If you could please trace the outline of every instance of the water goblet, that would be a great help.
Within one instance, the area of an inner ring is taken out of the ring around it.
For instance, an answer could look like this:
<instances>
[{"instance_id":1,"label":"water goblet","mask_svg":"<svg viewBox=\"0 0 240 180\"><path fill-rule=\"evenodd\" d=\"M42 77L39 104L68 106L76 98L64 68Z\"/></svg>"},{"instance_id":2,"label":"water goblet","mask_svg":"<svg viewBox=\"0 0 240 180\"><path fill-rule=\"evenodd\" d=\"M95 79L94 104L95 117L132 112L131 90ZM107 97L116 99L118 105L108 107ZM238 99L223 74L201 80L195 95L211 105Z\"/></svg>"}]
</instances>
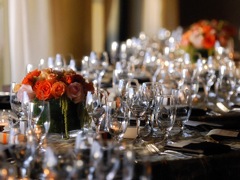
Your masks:
<instances>
[{"instance_id":1,"label":"water goblet","mask_svg":"<svg viewBox=\"0 0 240 180\"><path fill-rule=\"evenodd\" d=\"M120 79L118 85L117 91L116 92L117 96L118 96L124 100L127 89L132 86L135 86L139 87L140 85L138 80L136 79L128 78L126 79Z\"/></svg>"},{"instance_id":2,"label":"water goblet","mask_svg":"<svg viewBox=\"0 0 240 180\"><path fill-rule=\"evenodd\" d=\"M191 137L192 135L186 128L184 124L185 123L188 121L191 114L192 104L192 96L191 89L185 88L186 89L181 89L173 90L173 95L175 96L176 100L176 117L175 122L176 126L180 128L179 131L180 129L179 133L176 134L177 137L184 138Z\"/></svg>"},{"instance_id":3,"label":"water goblet","mask_svg":"<svg viewBox=\"0 0 240 180\"><path fill-rule=\"evenodd\" d=\"M110 141L106 141L108 142L100 142L100 147L96 148L94 154L91 155L96 156L98 156L98 159L93 160L97 162L94 162L95 166L95 175L97 178L98 179L103 180L107 179L108 180L112 180L116 178L116 175L118 171L120 168L120 151L117 145L114 143ZM94 144L93 147L91 148L94 148Z\"/></svg>"},{"instance_id":4,"label":"water goblet","mask_svg":"<svg viewBox=\"0 0 240 180\"><path fill-rule=\"evenodd\" d=\"M164 95L157 96L155 102L155 107L154 109L155 117L158 125L159 131L158 130L159 142L155 143L158 144L161 146L163 146L167 144L168 142L168 138L169 134L173 127L175 121L176 115L176 100L174 95L170 94L162 94Z\"/></svg>"},{"instance_id":5,"label":"water goblet","mask_svg":"<svg viewBox=\"0 0 240 180\"><path fill-rule=\"evenodd\" d=\"M107 127L108 131L113 137L113 138L116 142L120 142L122 139L126 131L128 125L129 119L129 115L127 106L123 103L119 97L115 100L107 103Z\"/></svg>"},{"instance_id":6,"label":"water goblet","mask_svg":"<svg viewBox=\"0 0 240 180\"><path fill-rule=\"evenodd\" d=\"M33 157L35 150L35 142L34 137L28 134L22 134L20 133L20 129L16 127L14 127L10 129L8 147L10 153L14 160L16 164L17 170L17 175L19 179L27 177L27 171L30 163L33 159Z\"/></svg>"},{"instance_id":7,"label":"water goblet","mask_svg":"<svg viewBox=\"0 0 240 180\"><path fill-rule=\"evenodd\" d=\"M43 144L45 138L46 138L50 125L50 106L49 102L45 101L37 101L35 102L30 102L29 105L29 126L34 132L36 136L38 143L38 148L40 151L44 151Z\"/></svg>"},{"instance_id":8,"label":"water goblet","mask_svg":"<svg viewBox=\"0 0 240 180\"><path fill-rule=\"evenodd\" d=\"M228 67L225 65L221 65L223 66L220 66L218 82L217 83L217 95L220 101L225 101L228 107L232 105L231 100L232 95L233 95L236 90L235 88L237 83L237 79L235 73L235 68Z\"/></svg>"},{"instance_id":9,"label":"water goblet","mask_svg":"<svg viewBox=\"0 0 240 180\"><path fill-rule=\"evenodd\" d=\"M143 118L145 122L145 119L147 118L144 118L146 114L147 110L149 106L149 96L146 94L142 93L141 88L141 87L136 86L132 86L126 89L126 103L131 113L136 119L137 136L134 141L133 143L136 145L140 145L144 142L141 136L141 131L140 124Z\"/></svg>"},{"instance_id":10,"label":"water goblet","mask_svg":"<svg viewBox=\"0 0 240 180\"><path fill-rule=\"evenodd\" d=\"M20 97L17 93L18 89L20 88L19 84L15 83L17 82L13 82L11 83L10 92L10 101L11 109L13 112L14 113L15 113L18 119L19 119L24 116L25 116L24 112L22 108L22 104L21 99L18 98Z\"/></svg>"},{"instance_id":11,"label":"water goblet","mask_svg":"<svg viewBox=\"0 0 240 180\"><path fill-rule=\"evenodd\" d=\"M216 80L216 72L213 66L212 57L209 57L207 61L206 62L200 59L198 60L197 64L197 68L199 76L199 79L203 86L205 96L204 97L204 102L207 109L210 104L209 103L209 93L211 88L215 82Z\"/></svg>"},{"instance_id":12,"label":"water goblet","mask_svg":"<svg viewBox=\"0 0 240 180\"><path fill-rule=\"evenodd\" d=\"M148 95L149 100L149 104L148 109L146 113L148 117L148 123L146 123L145 128L147 131L145 136L148 137L155 137L156 134L155 133L157 130L155 126L154 113L154 106L155 96L160 92L162 88L162 84L158 82L143 82L141 88L142 88L141 90L144 95L145 93L147 97Z\"/></svg>"},{"instance_id":13,"label":"water goblet","mask_svg":"<svg viewBox=\"0 0 240 180\"><path fill-rule=\"evenodd\" d=\"M94 80L95 80L97 84L97 88L101 88L101 84L102 78L104 75L108 67L109 63L109 61L108 56L106 52L103 52L100 58L98 58L97 54L95 52L91 52L90 55L88 62L89 67L89 71L90 75L92 72L94 75Z\"/></svg>"},{"instance_id":14,"label":"water goblet","mask_svg":"<svg viewBox=\"0 0 240 180\"><path fill-rule=\"evenodd\" d=\"M89 91L87 92L86 103L86 109L88 113L92 120L92 121L95 125L95 127L97 134L99 134L101 126L101 123L105 120L106 116L106 110L108 94L106 90L102 89L95 89L94 92Z\"/></svg>"}]
</instances>

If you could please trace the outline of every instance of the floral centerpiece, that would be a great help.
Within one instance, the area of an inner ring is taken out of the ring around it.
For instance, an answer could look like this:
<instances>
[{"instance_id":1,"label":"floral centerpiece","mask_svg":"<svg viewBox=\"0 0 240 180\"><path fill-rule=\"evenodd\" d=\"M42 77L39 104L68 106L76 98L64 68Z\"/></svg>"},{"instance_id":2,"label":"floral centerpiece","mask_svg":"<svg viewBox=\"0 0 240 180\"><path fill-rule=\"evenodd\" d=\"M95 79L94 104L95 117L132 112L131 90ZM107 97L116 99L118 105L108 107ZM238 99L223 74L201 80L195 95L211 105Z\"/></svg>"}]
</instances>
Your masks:
<instances>
[{"instance_id":1,"label":"floral centerpiece","mask_svg":"<svg viewBox=\"0 0 240 180\"><path fill-rule=\"evenodd\" d=\"M221 21L214 20L208 21L210 20L201 20L197 22L192 24L182 36L181 45L181 47L186 50L185 51L189 53L194 60L193 55L197 53L200 53L203 57L207 57L214 54L214 48L216 41L218 41L222 47L226 47L228 44L229 40L231 40L237 33L237 31L235 27L228 22L227 21L219 20Z\"/></svg>"},{"instance_id":2,"label":"floral centerpiece","mask_svg":"<svg viewBox=\"0 0 240 180\"><path fill-rule=\"evenodd\" d=\"M28 95L31 100L42 100L50 102L51 116L51 122L49 132L58 133L62 133L67 139L69 136L68 131L82 128L84 123L89 120L84 104L87 92L88 91L93 91L94 89L92 82L88 82L79 74L72 70L64 70L60 71L49 68L45 69L39 70L38 69L34 70L26 75L16 90L18 93L19 99L23 91L27 91Z\"/></svg>"}]
</instances>

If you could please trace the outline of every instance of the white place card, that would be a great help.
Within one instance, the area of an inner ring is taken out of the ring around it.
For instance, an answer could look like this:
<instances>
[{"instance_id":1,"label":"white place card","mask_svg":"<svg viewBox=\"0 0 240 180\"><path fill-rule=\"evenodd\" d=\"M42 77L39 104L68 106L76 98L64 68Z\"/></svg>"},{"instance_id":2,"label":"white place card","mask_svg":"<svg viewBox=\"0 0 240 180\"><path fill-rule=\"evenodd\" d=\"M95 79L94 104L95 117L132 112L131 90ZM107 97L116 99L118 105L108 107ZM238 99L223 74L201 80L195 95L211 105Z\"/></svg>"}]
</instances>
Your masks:
<instances>
[{"instance_id":1,"label":"white place card","mask_svg":"<svg viewBox=\"0 0 240 180\"><path fill-rule=\"evenodd\" d=\"M133 126L128 126L123 138L129 139L133 139L136 138L137 134L137 128Z\"/></svg>"}]
</instances>

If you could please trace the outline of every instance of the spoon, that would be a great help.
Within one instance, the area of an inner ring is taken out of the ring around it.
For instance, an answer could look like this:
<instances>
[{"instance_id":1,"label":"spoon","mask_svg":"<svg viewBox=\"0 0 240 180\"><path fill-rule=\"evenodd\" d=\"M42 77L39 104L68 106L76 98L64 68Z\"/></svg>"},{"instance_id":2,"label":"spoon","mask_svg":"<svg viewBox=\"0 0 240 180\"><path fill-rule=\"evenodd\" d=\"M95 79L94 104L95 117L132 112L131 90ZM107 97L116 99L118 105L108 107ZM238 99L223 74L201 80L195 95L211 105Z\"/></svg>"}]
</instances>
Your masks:
<instances>
[{"instance_id":1,"label":"spoon","mask_svg":"<svg viewBox=\"0 0 240 180\"><path fill-rule=\"evenodd\" d=\"M222 111L227 113L231 111L238 112L240 112L240 108L234 108L230 109L227 107L221 102L217 102L216 104L218 108L222 110Z\"/></svg>"}]
</instances>

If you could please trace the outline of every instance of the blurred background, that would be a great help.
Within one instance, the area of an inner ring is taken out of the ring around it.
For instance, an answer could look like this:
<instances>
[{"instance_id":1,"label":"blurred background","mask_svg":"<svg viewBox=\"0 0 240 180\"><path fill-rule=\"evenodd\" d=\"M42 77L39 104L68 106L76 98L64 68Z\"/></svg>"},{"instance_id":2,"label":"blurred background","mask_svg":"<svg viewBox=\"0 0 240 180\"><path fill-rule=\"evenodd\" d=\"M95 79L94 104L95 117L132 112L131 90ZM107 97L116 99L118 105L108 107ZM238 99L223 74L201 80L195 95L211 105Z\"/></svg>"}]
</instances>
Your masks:
<instances>
[{"instance_id":1,"label":"blurred background","mask_svg":"<svg viewBox=\"0 0 240 180\"><path fill-rule=\"evenodd\" d=\"M173 30L180 26L184 28L201 19L208 19L227 20L239 29L240 23L240 12L237 7L240 7L240 1L210 0L207 1L203 0L194 1L190 0L20 0L0 0L0 87L13 81L20 82L26 73L26 65L30 63L37 66L40 59L47 59L59 53L65 56L66 60L75 59L79 69L81 66L81 60L85 55L89 55L91 51L101 52L108 51L113 41L120 42L132 37L138 36L141 31L150 36L156 35L160 27ZM239 34L234 41L234 49L239 52Z\"/></svg>"}]
</instances>

